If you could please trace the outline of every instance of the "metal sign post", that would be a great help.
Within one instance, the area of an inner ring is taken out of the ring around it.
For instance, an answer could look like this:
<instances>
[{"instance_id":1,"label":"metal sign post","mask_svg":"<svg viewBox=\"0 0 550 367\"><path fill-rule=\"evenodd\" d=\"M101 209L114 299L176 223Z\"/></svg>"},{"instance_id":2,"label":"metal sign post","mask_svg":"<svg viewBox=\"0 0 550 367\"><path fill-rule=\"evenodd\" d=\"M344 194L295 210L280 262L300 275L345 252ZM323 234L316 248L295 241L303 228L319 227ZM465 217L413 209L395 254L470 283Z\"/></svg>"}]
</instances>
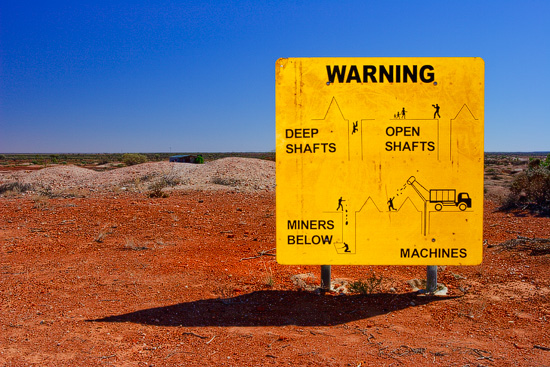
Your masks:
<instances>
[{"instance_id":1,"label":"metal sign post","mask_svg":"<svg viewBox=\"0 0 550 367\"><path fill-rule=\"evenodd\" d=\"M426 292L429 293L434 293L437 289L437 266L427 266L427 279Z\"/></svg>"},{"instance_id":2,"label":"metal sign post","mask_svg":"<svg viewBox=\"0 0 550 367\"><path fill-rule=\"evenodd\" d=\"M330 291L331 289L331 266L329 265L322 265L321 268L321 289L323 292Z\"/></svg>"}]
</instances>

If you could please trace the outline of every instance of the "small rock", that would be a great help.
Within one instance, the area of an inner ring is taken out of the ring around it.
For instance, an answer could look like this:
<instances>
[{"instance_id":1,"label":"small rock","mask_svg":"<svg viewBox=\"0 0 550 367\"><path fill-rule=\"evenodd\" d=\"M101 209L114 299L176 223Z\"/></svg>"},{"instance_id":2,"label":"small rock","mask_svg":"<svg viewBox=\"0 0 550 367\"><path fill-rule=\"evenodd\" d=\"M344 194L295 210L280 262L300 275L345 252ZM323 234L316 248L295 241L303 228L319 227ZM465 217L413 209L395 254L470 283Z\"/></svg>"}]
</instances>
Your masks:
<instances>
[{"instance_id":1,"label":"small rock","mask_svg":"<svg viewBox=\"0 0 550 367\"><path fill-rule=\"evenodd\" d=\"M437 290L434 293L434 295L442 296L443 295L447 295L448 291L447 287L440 285L439 285Z\"/></svg>"},{"instance_id":2,"label":"small rock","mask_svg":"<svg viewBox=\"0 0 550 367\"><path fill-rule=\"evenodd\" d=\"M528 349L529 347L528 345L522 344L514 343L514 346L518 349Z\"/></svg>"}]
</instances>

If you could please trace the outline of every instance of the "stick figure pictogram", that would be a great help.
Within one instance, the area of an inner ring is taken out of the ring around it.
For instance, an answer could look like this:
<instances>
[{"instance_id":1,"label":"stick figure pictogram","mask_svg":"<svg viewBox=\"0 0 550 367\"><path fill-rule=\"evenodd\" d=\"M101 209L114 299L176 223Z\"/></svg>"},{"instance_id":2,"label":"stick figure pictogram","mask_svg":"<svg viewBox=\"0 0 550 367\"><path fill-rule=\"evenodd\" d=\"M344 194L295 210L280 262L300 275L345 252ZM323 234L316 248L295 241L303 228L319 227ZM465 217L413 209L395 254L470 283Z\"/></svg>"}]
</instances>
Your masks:
<instances>
[{"instance_id":1,"label":"stick figure pictogram","mask_svg":"<svg viewBox=\"0 0 550 367\"><path fill-rule=\"evenodd\" d=\"M393 205L393 199L395 198L390 198L387 203L388 203L388 205L389 211L396 210Z\"/></svg>"},{"instance_id":2,"label":"stick figure pictogram","mask_svg":"<svg viewBox=\"0 0 550 367\"><path fill-rule=\"evenodd\" d=\"M340 197L338 201L338 206L336 210L338 211L339 209L340 211L340 207L343 211L344 209L342 203L344 201L342 197Z\"/></svg>"},{"instance_id":3,"label":"stick figure pictogram","mask_svg":"<svg viewBox=\"0 0 550 367\"><path fill-rule=\"evenodd\" d=\"M435 120L436 116L437 114L437 117L441 118L439 113L440 107L438 104L434 104L436 105L431 105L435 108L434 117Z\"/></svg>"}]
</instances>

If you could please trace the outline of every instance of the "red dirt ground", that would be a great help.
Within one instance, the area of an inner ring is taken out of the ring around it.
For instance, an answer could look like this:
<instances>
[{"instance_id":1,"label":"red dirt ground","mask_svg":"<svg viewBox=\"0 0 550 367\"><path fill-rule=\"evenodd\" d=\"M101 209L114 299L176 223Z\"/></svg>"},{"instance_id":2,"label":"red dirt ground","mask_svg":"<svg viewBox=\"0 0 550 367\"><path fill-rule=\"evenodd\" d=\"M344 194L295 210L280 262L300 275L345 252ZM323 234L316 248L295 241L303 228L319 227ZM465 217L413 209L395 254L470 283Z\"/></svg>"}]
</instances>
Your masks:
<instances>
[{"instance_id":1,"label":"red dirt ground","mask_svg":"<svg viewBox=\"0 0 550 367\"><path fill-rule=\"evenodd\" d=\"M253 366L276 365L347 366L413 366L436 365L477 366L550 366L550 267L550 252L497 246L518 236L549 238L550 219L523 213L498 213L495 203L485 202L484 262L481 266L463 267L449 266L439 272L439 282L450 288L448 296L428 297L415 294L405 281L425 277L426 267L370 267L332 266L332 278L367 279L373 272L385 278L381 291L370 295L320 294L298 288L291 279L292 275L313 273L307 282L319 284L319 266L280 266L275 261L275 193L177 192L164 199L108 194L98 197L58 199L0 198L0 365L13 366Z\"/></svg>"}]
</instances>

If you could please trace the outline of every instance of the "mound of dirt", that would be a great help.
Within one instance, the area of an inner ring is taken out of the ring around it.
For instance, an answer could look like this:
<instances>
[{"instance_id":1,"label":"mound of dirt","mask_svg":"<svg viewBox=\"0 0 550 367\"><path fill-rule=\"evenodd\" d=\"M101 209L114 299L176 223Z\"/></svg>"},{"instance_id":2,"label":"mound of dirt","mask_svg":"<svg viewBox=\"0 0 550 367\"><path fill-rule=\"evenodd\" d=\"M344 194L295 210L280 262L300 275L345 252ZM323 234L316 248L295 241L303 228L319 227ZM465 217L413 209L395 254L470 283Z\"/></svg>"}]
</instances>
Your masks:
<instances>
[{"instance_id":1,"label":"mound of dirt","mask_svg":"<svg viewBox=\"0 0 550 367\"><path fill-rule=\"evenodd\" d=\"M199 165L181 163L159 162L150 162L103 172L97 172L93 170L71 165L49 167L35 171L22 171L5 173L0 175L0 184L19 182L58 191L77 189L88 189L92 191L116 191L120 190L141 192L147 190L152 183L161 179L168 181L178 190L196 190L200 191L221 190L243 191L250 192L267 190L272 192L275 187L275 162L250 158L239 158L229 157Z\"/></svg>"},{"instance_id":2,"label":"mound of dirt","mask_svg":"<svg viewBox=\"0 0 550 367\"><path fill-rule=\"evenodd\" d=\"M195 171L193 177L190 178L191 183L200 186L203 181L211 189L218 189L222 186L236 188L247 191L268 190L275 190L275 162L249 158L224 158L218 160L206 163L201 170Z\"/></svg>"},{"instance_id":3,"label":"mound of dirt","mask_svg":"<svg viewBox=\"0 0 550 367\"><path fill-rule=\"evenodd\" d=\"M19 182L25 184L29 184L35 187L48 187L55 190L80 187L94 180L98 173L92 170L71 165L61 165L59 166L47 167L39 170L10 172L6 174L0 175L0 184L12 182Z\"/></svg>"},{"instance_id":4,"label":"mound of dirt","mask_svg":"<svg viewBox=\"0 0 550 367\"><path fill-rule=\"evenodd\" d=\"M199 168L198 165L164 162L150 162L102 172L96 176L92 185L96 187L101 187L109 189L119 186L126 186L137 185L140 183L146 183L158 177L170 175L182 180L186 177L193 171Z\"/></svg>"}]
</instances>

